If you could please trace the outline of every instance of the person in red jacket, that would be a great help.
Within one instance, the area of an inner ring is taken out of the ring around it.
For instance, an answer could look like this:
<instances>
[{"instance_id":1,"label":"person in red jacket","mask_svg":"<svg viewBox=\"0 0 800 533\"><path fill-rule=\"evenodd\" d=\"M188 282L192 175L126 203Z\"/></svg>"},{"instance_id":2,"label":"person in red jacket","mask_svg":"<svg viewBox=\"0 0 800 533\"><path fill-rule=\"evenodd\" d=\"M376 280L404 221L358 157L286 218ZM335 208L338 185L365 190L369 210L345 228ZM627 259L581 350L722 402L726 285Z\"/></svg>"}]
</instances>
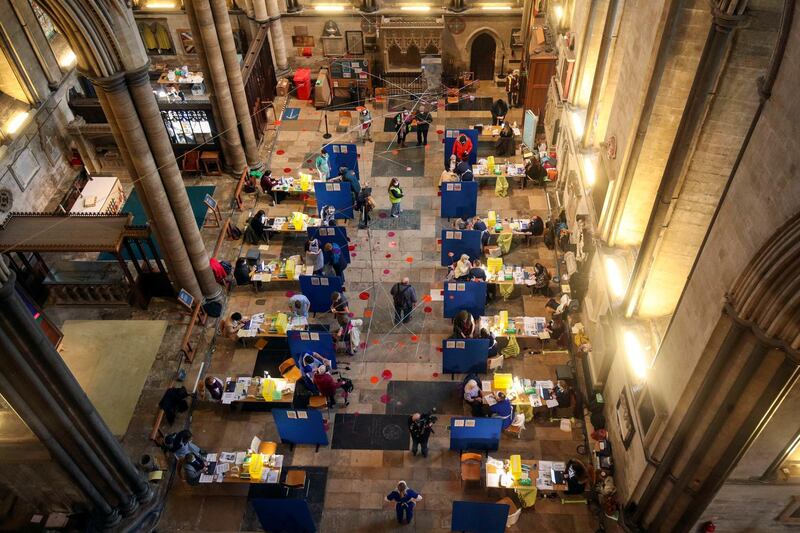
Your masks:
<instances>
[{"instance_id":1,"label":"person in red jacket","mask_svg":"<svg viewBox=\"0 0 800 533\"><path fill-rule=\"evenodd\" d=\"M228 274L225 269L222 265L217 259L212 257L210 260L210 266L214 275L216 282L220 284L224 284Z\"/></svg>"},{"instance_id":2,"label":"person in red jacket","mask_svg":"<svg viewBox=\"0 0 800 533\"><path fill-rule=\"evenodd\" d=\"M456 141L453 145L453 155L455 155L458 161L467 161L473 148L472 140L465 134L460 134Z\"/></svg>"},{"instance_id":3,"label":"person in red jacket","mask_svg":"<svg viewBox=\"0 0 800 533\"><path fill-rule=\"evenodd\" d=\"M313 380L314 385L316 386L320 394L328 398L328 407L335 407L336 403L336 391L341 386L341 382L337 381L333 377L328 371L326 365L321 365L316 370ZM350 403L345 399L345 406Z\"/></svg>"}]
</instances>

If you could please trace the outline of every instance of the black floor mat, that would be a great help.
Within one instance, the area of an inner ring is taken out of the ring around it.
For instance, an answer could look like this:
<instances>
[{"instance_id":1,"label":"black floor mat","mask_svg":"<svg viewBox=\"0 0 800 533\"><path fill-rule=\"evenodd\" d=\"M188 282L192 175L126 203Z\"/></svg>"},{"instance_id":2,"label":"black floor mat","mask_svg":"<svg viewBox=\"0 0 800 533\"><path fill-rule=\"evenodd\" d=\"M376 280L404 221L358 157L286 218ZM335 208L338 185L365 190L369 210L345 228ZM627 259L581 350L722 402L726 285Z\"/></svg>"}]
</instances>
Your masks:
<instances>
[{"instance_id":1,"label":"black floor mat","mask_svg":"<svg viewBox=\"0 0 800 533\"><path fill-rule=\"evenodd\" d=\"M409 435L407 427L407 417L403 415L336 414L331 449L389 450L409 450Z\"/></svg>"},{"instance_id":2,"label":"black floor mat","mask_svg":"<svg viewBox=\"0 0 800 533\"><path fill-rule=\"evenodd\" d=\"M460 381L393 381L388 384L387 391L389 399L386 410L388 414L400 414L409 415L416 412L423 413L429 412L435 407L438 414L450 414L459 415L463 414L463 400Z\"/></svg>"},{"instance_id":3,"label":"black floor mat","mask_svg":"<svg viewBox=\"0 0 800 533\"><path fill-rule=\"evenodd\" d=\"M290 357L288 342L286 338L268 338L267 345L258 352L252 376L263 376L264 371L269 372L270 376L280 376L278 368L283 361Z\"/></svg>"},{"instance_id":4,"label":"black floor mat","mask_svg":"<svg viewBox=\"0 0 800 533\"><path fill-rule=\"evenodd\" d=\"M370 228L376 230L419 230L421 222L420 210L408 210L404 209L398 217L394 218L389 215L390 211L386 210L373 211L371 214L371 220L369 224Z\"/></svg>"},{"instance_id":5,"label":"black floor mat","mask_svg":"<svg viewBox=\"0 0 800 533\"><path fill-rule=\"evenodd\" d=\"M447 103L445 109L448 111L489 111L493 102L492 97L475 97L474 100L468 97L462 97L458 103Z\"/></svg>"},{"instance_id":6,"label":"black floor mat","mask_svg":"<svg viewBox=\"0 0 800 533\"><path fill-rule=\"evenodd\" d=\"M290 467L294 469L306 470L308 493L307 501L314 521L319 529L324 506L328 469L327 467ZM261 498L270 499L281 499L286 497L286 490L279 484L254 484L249 486L248 500ZM257 515L251 505L248 505L241 524L240 531L261 531L262 527ZM289 493L289 498L297 498L304 497L304 493L299 489L292 489ZM282 480L285 479L287 469L285 467L282 473Z\"/></svg>"},{"instance_id":7,"label":"black floor mat","mask_svg":"<svg viewBox=\"0 0 800 533\"><path fill-rule=\"evenodd\" d=\"M375 145L372 166L372 176L379 177L402 177L421 177L425 175L425 146L416 146L416 134L408 134L406 148L400 148L395 138L390 142L376 142Z\"/></svg>"}]
</instances>

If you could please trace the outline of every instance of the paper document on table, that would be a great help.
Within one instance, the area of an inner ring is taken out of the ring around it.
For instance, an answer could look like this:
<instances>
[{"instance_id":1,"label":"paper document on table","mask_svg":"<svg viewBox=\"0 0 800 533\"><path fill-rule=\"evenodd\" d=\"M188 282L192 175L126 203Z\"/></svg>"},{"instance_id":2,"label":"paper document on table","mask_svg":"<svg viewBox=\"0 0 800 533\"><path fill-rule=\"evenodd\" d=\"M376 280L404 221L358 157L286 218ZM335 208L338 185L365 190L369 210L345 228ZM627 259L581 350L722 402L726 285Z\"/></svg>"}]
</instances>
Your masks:
<instances>
[{"instance_id":1,"label":"paper document on table","mask_svg":"<svg viewBox=\"0 0 800 533\"><path fill-rule=\"evenodd\" d=\"M233 452L221 452L219 456L219 461L226 463L230 463L234 462L236 458L236 454Z\"/></svg>"},{"instance_id":2,"label":"paper document on table","mask_svg":"<svg viewBox=\"0 0 800 533\"><path fill-rule=\"evenodd\" d=\"M487 473L486 476L486 483L487 487L499 487L500 479L500 475L496 473Z\"/></svg>"},{"instance_id":3,"label":"paper document on table","mask_svg":"<svg viewBox=\"0 0 800 533\"><path fill-rule=\"evenodd\" d=\"M208 474L201 474L200 478L199 479L199 483L212 483L214 480L214 475Z\"/></svg>"},{"instance_id":4,"label":"paper document on table","mask_svg":"<svg viewBox=\"0 0 800 533\"><path fill-rule=\"evenodd\" d=\"M571 423L570 419L566 418L562 419L561 418L560 427L561 431L567 432L571 432Z\"/></svg>"},{"instance_id":5,"label":"paper document on table","mask_svg":"<svg viewBox=\"0 0 800 533\"><path fill-rule=\"evenodd\" d=\"M529 395L529 400L531 404L534 408L537 407L541 407L542 405L541 399L536 395L532 394Z\"/></svg>"},{"instance_id":6,"label":"paper document on table","mask_svg":"<svg viewBox=\"0 0 800 533\"><path fill-rule=\"evenodd\" d=\"M247 456L247 452L243 451L241 451L236 453L236 457L235 462L236 465L240 465L243 464Z\"/></svg>"},{"instance_id":7,"label":"paper document on table","mask_svg":"<svg viewBox=\"0 0 800 533\"><path fill-rule=\"evenodd\" d=\"M545 330L543 330L538 333L538 335L539 339L543 340L547 340L551 338L549 331Z\"/></svg>"},{"instance_id":8,"label":"paper document on table","mask_svg":"<svg viewBox=\"0 0 800 533\"><path fill-rule=\"evenodd\" d=\"M230 469L230 464L228 463L218 463L215 469L215 473L219 475L229 471Z\"/></svg>"},{"instance_id":9,"label":"paper document on table","mask_svg":"<svg viewBox=\"0 0 800 533\"><path fill-rule=\"evenodd\" d=\"M280 471L278 470L273 470L271 469L267 471L266 483L278 483Z\"/></svg>"},{"instance_id":10,"label":"paper document on table","mask_svg":"<svg viewBox=\"0 0 800 533\"><path fill-rule=\"evenodd\" d=\"M221 403L224 405L229 405L235 400L236 396L234 392L226 392L222 394Z\"/></svg>"},{"instance_id":11,"label":"paper document on table","mask_svg":"<svg viewBox=\"0 0 800 533\"><path fill-rule=\"evenodd\" d=\"M559 404L557 400L555 399L549 399L547 400L546 401L546 406L549 408L553 408L558 406Z\"/></svg>"},{"instance_id":12,"label":"paper document on table","mask_svg":"<svg viewBox=\"0 0 800 533\"><path fill-rule=\"evenodd\" d=\"M210 453L206 455L206 461L210 463L218 461L217 460L217 454L215 453Z\"/></svg>"},{"instance_id":13,"label":"paper document on table","mask_svg":"<svg viewBox=\"0 0 800 533\"><path fill-rule=\"evenodd\" d=\"M484 401L488 406L492 406L496 404L497 404L497 402L493 394L489 394L489 395L484 396Z\"/></svg>"},{"instance_id":14,"label":"paper document on table","mask_svg":"<svg viewBox=\"0 0 800 533\"><path fill-rule=\"evenodd\" d=\"M554 388L554 386L553 381L549 380L545 380L547 381L536 381L536 386L545 389L550 389Z\"/></svg>"},{"instance_id":15,"label":"paper document on table","mask_svg":"<svg viewBox=\"0 0 800 533\"><path fill-rule=\"evenodd\" d=\"M308 321L307 317L297 316L292 318L290 322L290 328L295 329L302 327L308 326Z\"/></svg>"},{"instance_id":16,"label":"paper document on table","mask_svg":"<svg viewBox=\"0 0 800 533\"><path fill-rule=\"evenodd\" d=\"M489 380L482 380L482 390L487 392L492 390L492 382Z\"/></svg>"}]
</instances>

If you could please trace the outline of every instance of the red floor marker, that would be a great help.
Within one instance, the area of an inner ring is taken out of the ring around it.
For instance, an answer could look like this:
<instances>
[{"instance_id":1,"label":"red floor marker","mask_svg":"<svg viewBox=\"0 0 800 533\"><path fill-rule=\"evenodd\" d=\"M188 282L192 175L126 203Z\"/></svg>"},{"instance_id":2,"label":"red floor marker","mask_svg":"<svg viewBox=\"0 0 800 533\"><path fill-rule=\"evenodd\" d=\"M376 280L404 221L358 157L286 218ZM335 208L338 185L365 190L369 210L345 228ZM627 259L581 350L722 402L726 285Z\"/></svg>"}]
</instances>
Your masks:
<instances>
[{"instance_id":1,"label":"red floor marker","mask_svg":"<svg viewBox=\"0 0 800 533\"><path fill-rule=\"evenodd\" d=\"M355 252L351 252L351 257L356 257L357 255L357 253Z\"/></svg>"},{"instance_id":2,"label":"red floor marker","mask_svg":"<svg viewBox=\"0 0 800 533\"><path fill-rule=\"evenodd\" d=\"M392 155L397 155L399 154L399 150L393 150L391 151Z\"/></svg>"},{"instance_id":3,"label":"red floor marker","mask_svg":"<svg viewBox=\"0 0 800 533\"><path fill-rule=\"evenodd\" d=\"M411 341L416 343L417 341L418 343L419 337L416 335L412 335L411 337Z\"/></svg>"},{"instance_id":4,"label":"red floor marker","mask_svg":"<svg viewBox=\"0 0 800 533\"><path fill-rule=\"evenodd\" d=\"M432 311L432 307L427 306L424 308L424 312L427 313L431 313Z\"/></svg>"},{"instance_id":5,"label":"red floor marker","mask_svg":"<svg viewBox=\"0 0 800 533\"><path fill-rule=\"evenodd\" d=\"M435 378L439 377L439 373L438 372L434 372L433 374L432 372L432 376Z\"/></svg>"},{"instance_id":6,"label":"red floor marker","mask_svg":"<svg viewBox=\"0 0 800 533\"><path fill-rule=\"evenodd\" d=\"M388 237L393 237L397 234L393 231L389 231L387 234Z\"/></svg>"},{"instance_id":7,"label":"red floor marker","mask_svg":"<svg viewBox=\"0 0 800 533\"><path fill-rule=\"evenodd\" d=\"M429 295L424 295L422 300L427 303L432 301L432 297L428 294Z\"/></svg>"},{"instance_id":8,"label":"red floor marker","mask_svg":"<svg viewBox=\"0 0 800 533\"><path fill-rule=\"evenodd\" d=\"M361 342L359 346L362 349L366 348L367 344L366 342Z\"/></svg>"},{"instance_id":9,"label":"red floor marker","mask_svg":"<svg viewBox=\"0 0 800 533\"><path fill-rule=\"evenodd\" d=\"M280 149L276 151L276 154L279 155L284 155L285 153L285 151L281 149Z\"/></svg>"},{"instance_id":10,"label":"red floor marker","mask_svg":"<svg viewBox=\"0 0 800 533\"><path fill-rule=\"evenodd\" d=\"M348 248L350 251L354 251L356 249L356 245L354 244L352 244L348 246Z\"/></svg>"},{"instance_id":11,"label":"red floor marker","mask_svg":"<svg viewBox=\"0 0 800 533\"><path fill-rule=\"evenodd\" d=\"M380 380L377 376L373 376L370 378L370 382L373 384L377 384Z\"/></svg>"},{"instance_id":12,"label":"red floor marker","mask_svg":"<svg viewBox=\"0 0 800 533\"><path fill-rule=\"evenodd\" d=\"M378 345L380 342L380 340L378 339L374 339L372 342L373 345Z\"/></svg>"},{"instance_id":13,"label":"red floor marker","mask_svg":"<svg viewBox=\"0 0 800 533\"><path fill-rule=\"evenodd\" d=\"M364 316L365 318L369 318L373 316L373 311L370 309L366 309L364 312ZM361 343L364 344L366 343Z\"/></svg>"},{"instance_id":14,"label":"red floor marker","mask_svg":"<svg viewBox=\"0 0 800 533\"><path fill-rule=\"evenodd\" d=\"M283 170L284 173L286 174L290 174L292 171L292 169L288 167L285 167Z\"/></svg>"},{"instance_id":15,"label":"red floor marker","mask_svg":"<svg viewBox=\"0 0 800 533\"><path fill-rule=\"evenodd\" d=\"M401 341L400 340L397 344L397 348L398 347L400 348L405 347L405 343Z\"/></svg>"},{"instance_id":16,"label":"red floor marker","mask_svg":"<svg viewBox=\"0 0 800 533\"><path fill-rule=\"evenodd\" d=\"M364 291L359 294L359 299L364 300L369 300L370 296L370 295L368 292Z\"/></svg>"},{"instance_id":17,"label":"red floor marker","mask_svg":"<svg viewBox=\"0 0 800 533\"><path fill-rule=\"evenodd\" d=\"M355 313L351 312L347 314L349 315L348 316L351 318L355 317Z\"/></svg>"},{"instance_id":18,"label":"red floor marker","mask_svg":"<svg viewBox=\"0 0 800 533\"><path fill-rule=\"evenodd\" d=\"M412 264L414 260L413 257L407 257L406 260L406 262L410 264L411 262Z\"/></svg>"},{"instance_id":19,"label":"red floor marker","mask_svg":"<svg viewBox=\"0 0 800 533\"><path fill-rule=\"evenodd\" d=\"M437 131L437 135L438 134L440 135L444 133L444 131L440 129L438 129Z\"/></svg>"},{"instance_id":20,"label":"red floor marker","mask_svg":"<svg viewBox=\"0 0 800 533\"><path fill-rule=\"evenodd\" d=\"M384 269L383 272L384 275L388 275L390 272L390 270L388 269Z\"/></svg>"},{"instance_id":21,"label":"red floor marker","mask_svg":"<svg viewBox=\"0 0 800 533\"><path fill-rule=\"evenodd\" d=\"M309 159L305 161L310 164L313 162L311 161L313 160Z\"/></svg>"},{"instance_id":22,"label":"red floor marker","mask_svg":"<svg viewBox=\"0 0 800 533\"><path fill-rule=\"evenodd\" d=\"M380 396L380 401L385 404L388 404L390 400L390 398L388 394L384 394Z\"/></svg>"},{"instance_id":23,"label":"red floor marker","mask_svg":"<svg viewBox=\"0 0 800 533\"><path fill-rule=\"evenodd\" d=\"M290 290L288 291L286 291L285 296L288 298L290 298L295 295L295 292Z\"/></svg>"},{"instance_id":24,"label":"red floor marker","mask_svg":"<svg viewBox=\"0 0 800 533\"><path fill-rule=\"evenodd\" d=\"M281 121L280 120L276 120L274 123L275 126L279 126L281 125Z\"/></svg>"},{"instance_id":25,"label":"red floor marker","mask_svg":"<svg viewBox=\"0 0 800 533\"><path fill-rule=\"evenodd\" d=\"M387 369L385 369L382 373L381 375L384 380L389 380L391 379L393 374L392 374L391 370Z\"/></svg>"},{"instance_id":26,"label":"red floor marker","mask_svg":"<svg viewBox=\"0 0 800 533\"><path fill-rule=\"evenodd\" d=\"M386 259L387 257L387 259L392 257L392 254L391 253L387 253L385 256Z\"/></svg>"},{"instance_id":27,"label":"red floor marker","mask_svg":"<svg viewBox=\"0 0 800 533\"><path fill-rule=\"evenodd\" d=\"M378 216L380 217L378 218L384 219L388 217L387 213L385 212L380 212Z\"/></svg>"},{"instance_id":28,"label":"red floor marker","mask_svg":"<svg viewBox=\"0 0 800 533\"><path fill-rule=\"evenodd\" d=\"M441 352L443 352L443 349L440 347L436 347L436 351Z\"/></svg>"}]
</instances>

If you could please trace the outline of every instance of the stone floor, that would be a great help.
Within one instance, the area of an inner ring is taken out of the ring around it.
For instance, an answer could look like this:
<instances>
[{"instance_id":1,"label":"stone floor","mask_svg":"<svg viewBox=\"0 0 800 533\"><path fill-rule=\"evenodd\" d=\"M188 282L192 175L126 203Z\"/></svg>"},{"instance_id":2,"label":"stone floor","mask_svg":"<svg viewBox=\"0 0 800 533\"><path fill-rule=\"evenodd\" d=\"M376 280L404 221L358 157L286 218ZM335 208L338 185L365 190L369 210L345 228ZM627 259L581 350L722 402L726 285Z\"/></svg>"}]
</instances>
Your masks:
<instances>
[{"instance_id":1,"label":"stone floor","mask_svg":"<svg viewBox=\"0 0 800 533\"><path fill-rule=\"evenodd\" d=\"M390 286L407 275L421 296L441 287L446 268L439 266L438 235L448 222L439 218L438 179L443 163L442 137L437 131L448 125L491 121L488 111L437 111L427 146L417 147L413 132L405 149L397 149L393 133L381 131L382 117L395 114L370 104L377 125L373 130L374 142L358 146L362 185L370 184L379 209L371 230L360 230L348 223L353 260L346 272L351 311L362 320L365 346L355 357L340 359L350 367L344 374L356 384L349 407L338 407L337 413L385 414L389 403L394 413L402 409L386 397L388 381L370 379L389 369L392 380L449 381L449 376L441 376L441 354L437 349L450 330L449 321L442 318L442 302L433 301L418 310L410 323L398 328L392 327ZM462 499L496 502L506 491L460 484L458 454L448 450L447 417L442 416L430 444L429 458L413 457L409 451L337 450L299 446L293 451L281 444L287 465L328 469L313 479L325 479L320 527L322 533L381 531L450 531L451 501ZM156 302L148 312L117 309L103 312L104 318L156 318L169 321L167 332L123 442L130 454L159 453L148 439L159 398L181 364L186 370L189 389L203 366L202 374L222 376L252 372L258 350L215 336L212 326L203 331L194 364L180 363L177 347L187 319L170 305ZM171 482L157 531L240 531L259 530L247 500L248 486L188 486L176 476ZM279 440L270 412L237 412L200 400L188 417L180 418L168 432L190 425L197 443L206 450L244 449L255 434L264 440ZM306 169L321 146L324 129L323 112L290 98L287 106L301 108L298 121L283 121L264 141L263 157L275 174ZM559 430L558 421L536 420L518 440L504 435L496 458L519 452L524 457L565 461L575 456L585 437L579 419L570 433ZM585 505L566 505L540 497L534 509L526 509L512 531L595 531L596 520ZM492 182L481 187L478 204L480 214L492 208L502 217L537 215L547 218L546 192L538 187L521 190L515 186L507 198L496 198ZM230 295L226 312L269 312L286 308L286 291L298 289L287 284L268 286L258 294L247 288L235 288ZM504 369L527 378L555 380L555 366L569 362L569 354L556 348L533 355L526 352L507 362ZM381 501L401 478L425 497L411 526L397 526L393 509ZM554 272L556 255L542 245L516 240L506 262L528 266L539 260ZM260 209L279 214L303 209L299 199L287 200L275 208L268 197L247 196L243 212L228 211L241 228L248 214ZM404 190L406 215L397 221L386 217L389 205L386 189L390 178L397 176ZM235 183L231 177L202 177L186 181L188 185L216 184L218 204L228 207ZM266 257L278 257L301 246L302 239L278 237L261 254ZM493 302L486 314L507 309L512 316L523 314L523 293L517 288L508 301ZM239 241L225 241L218 257L232 262L246 251ZM335 133L330 142L355 142L355 133ZM56 319L79 318L74 310L53 310ZM213 249L218 230L203 230L208 248ZM499 88L481 87L480 96L501 97ZM543 315L544 298L529 300L536 314ZM522 122L521 110L513 109L509 120ZM330 318L321 314L314 320L329 324ZM361 292L370 294L366 301L357 297ZM444 416L463 412L439 412ZM328 114L331 127L334 113Z\"/></svg>"}]
</instances>

